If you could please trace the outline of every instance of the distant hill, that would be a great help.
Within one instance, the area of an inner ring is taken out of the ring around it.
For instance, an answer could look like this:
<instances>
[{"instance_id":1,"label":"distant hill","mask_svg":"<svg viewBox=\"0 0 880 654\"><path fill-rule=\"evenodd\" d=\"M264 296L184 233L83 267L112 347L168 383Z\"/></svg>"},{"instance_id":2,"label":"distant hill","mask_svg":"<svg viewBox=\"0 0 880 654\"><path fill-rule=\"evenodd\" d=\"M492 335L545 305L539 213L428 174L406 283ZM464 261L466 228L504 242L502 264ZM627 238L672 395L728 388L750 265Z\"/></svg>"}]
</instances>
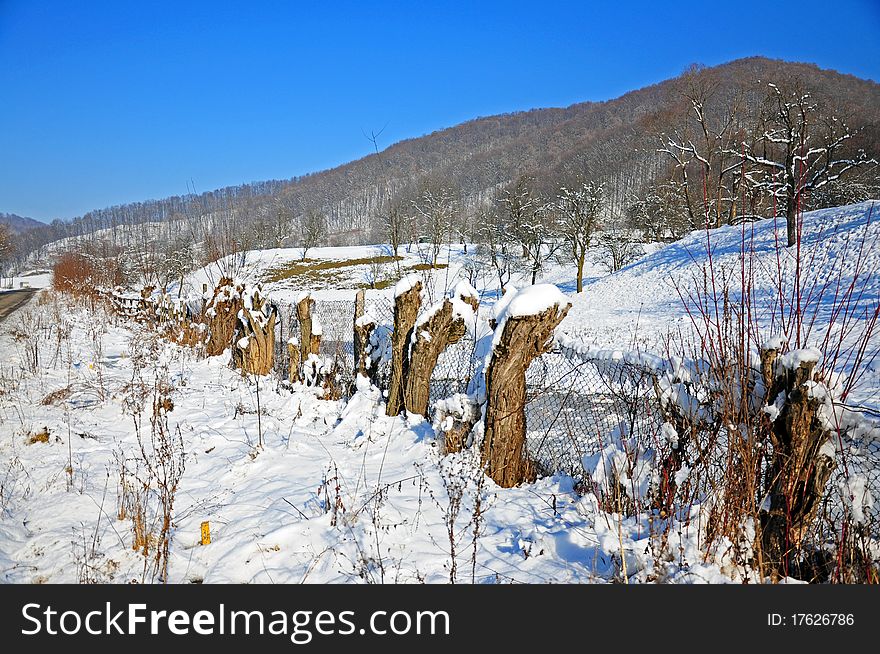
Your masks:
<instances>
[{"instance_id":1,"label":"distant hill","mask_svg":"<svg viewBox=\"0 0 880 654\"><path fill-rule=\"evenodd\" d=\"M8 226L14 234L20 234L36 228L46 227L45 223L36 220L31 218L9 213L0 213L0 224L4 224Z\"/></svg>"},{"instance_id":2,"label":"distant hill","mask_svg":"<svg viewBox=\"0 0 880 654\"><path fill-rule=\"evenodd\" d=\"M880 152L880 84L809 64L752 57L713 67L693 67L681 75L604 102L578 103L565 108L546 108L479 118L417 138L401 141L379 152L335 168L291 179L255 182L194 195L139 202L92 211L71 222L58 222L27 234L28 249L34 250L51 241L111 230L117 247L128 247L131 231L119 227L147 223L168 223L167 234L205 244L222 232L227 239L255 248L277 246L282 236L274 227L283 217L288 223L287 234L296 242L298 221L309 209L320 209L326 216L329 233L323 245L359 244L387 239L376 213L392 196L408 208L409 201L425 183L439 183L454 188L469 215L519 175L533 174L540 191L551 193L578 174L604 182L610 212L623 216L634 197L640 196L669 163L657 154L660 134L675 132L693 111L683 95L694 81L713 87L713 108L723 112L730 103L745 102L753 109L761 105L769 83L784 84L795 81L817 101L834 107L834 115L844 116L849 124L862 130L859 145L875 156Z\"/></svg>"}]
</instances>

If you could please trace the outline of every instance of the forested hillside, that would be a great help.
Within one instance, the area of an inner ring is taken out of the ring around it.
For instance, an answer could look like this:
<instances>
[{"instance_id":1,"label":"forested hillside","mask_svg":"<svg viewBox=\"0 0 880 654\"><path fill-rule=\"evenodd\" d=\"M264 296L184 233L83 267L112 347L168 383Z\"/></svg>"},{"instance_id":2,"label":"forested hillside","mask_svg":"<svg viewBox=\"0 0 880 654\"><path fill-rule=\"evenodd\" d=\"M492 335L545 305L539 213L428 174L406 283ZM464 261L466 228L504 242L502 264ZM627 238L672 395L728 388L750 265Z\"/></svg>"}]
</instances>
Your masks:
<instances>
[{"instance_id":1,"label":"forested hillside","mask_svg":"<svg viewBox=\"0 0 880 654\"><path fill-rule=\"evenodd\" d=\"M726 224L746 215L792 212L862 200L877 195L877 165L857 165L880 152L880 85L811 65L755 57L711 68L691 67L680 76L609 101L484 117L382 149L381 135L374 154L336 168L289 180L257 182L202 193L98 209L68 223L57 221L19 236L17 252L20 259L46 244L64 238L77 238L100 232L100 249L105 255L136 242L157 251L188 243L195 264L238 250L283 245L347 244L415 240L441 228L443 240L492 240L484 231L491 218L509 232L528 222L528 215L511 216L511 200L542 209L558 201L560 188L578 189L590 184L601 192L599 227L618 229L629 226L644 230L648 238L673 238L705 223ZM136 230L118 227L162 222L162 226Z\"/></svg>"}]
</instances>

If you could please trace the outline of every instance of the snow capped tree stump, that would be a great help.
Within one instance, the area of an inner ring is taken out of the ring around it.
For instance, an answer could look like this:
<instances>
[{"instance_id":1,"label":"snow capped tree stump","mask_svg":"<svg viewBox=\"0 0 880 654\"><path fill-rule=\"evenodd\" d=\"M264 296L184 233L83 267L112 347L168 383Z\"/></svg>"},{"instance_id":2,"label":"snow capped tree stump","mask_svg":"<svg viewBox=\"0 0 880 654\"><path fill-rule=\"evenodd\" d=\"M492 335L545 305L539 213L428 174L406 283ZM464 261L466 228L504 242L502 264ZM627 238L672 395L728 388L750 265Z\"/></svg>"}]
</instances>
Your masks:
<instances>
[{"instance_id":1,"label":"snow capped tree stump","mask_svg":"<svg viewBox=\"0 0 880 654\"><path fill-rule=\"evenodd\" d=\"M371 345L371 337L376 326L376 323L372 316L365 314L356 319L354 328L355 356L355 376L361 375L373 381L375 377L375 363L372 356Z\"/></svg>"},{"instance_id":2,"label":"snow capped tree stump","mask_svg":"<svg viewBox=\"0 0 880 654\"><path fill-rule=\"evenodd\" d=\"M365 314L365 290L359 290L356 295L353 331L354 363L354 372L355 378L360 375L372 380L374 376L372 358L370 354L370 337L377 323L371 316Z\"/></svg>"},{"instance_id":3,"label":"snow capped tree stump","mask_svg":"<svg viewBox=\"0 0 880 654\"><path fill-rule=\"evenodd\" d=\"M793 553L798 551L818 512L824 495L824 489L835 467L833 443L829 443L831 432L828 421L822 420L821 409L831 401L827 388L814 380L813 372L821 353L815 350L796 350L779 358L776 383L771 399L783 391L785 399L781 409L772 421L770 436L773 447L773 456L767 476L771 481L769 493L769 510L761 511L759 538L762 570L776 580L788 574Z\"/></svg>"},{"instance_id":4,"label":"snow capped tree stump","mask_svg":"<svg viewBox=\"0 0 880 654\"><path fill-rule=\"evenodd\" d=\"M482 451L482 461L488 475L501 487L512 487L535 478L534 466L525 454L526 421L525 416L526 382L525 373L532 360L551 349L554 330L564 318L571 305L557 287L547 284L541 284L528 287L518 292L511 291L502 298L502 306L496 310L497 327L493 341L493 354L486 373L487 406L485 413L485 434Z\"/></svg>"},{"instance_id":5,"label":"snow capped tree stump","mask_svg":"<svg viewBox=\"0 0 880 654\"><path fill-rule=\"evenodd\" d=\"M262 294L258 285L252 293L245 293L243 300L244 305L238 316L236 345L233 351L233 361L235 366L247 374L266 375L273 369L274 357L276 311Z\"/></svg>"},{"instance_id":6,"label":"snow capped tree stump","mask_svg":"<svg viewBox=\"0 0 880 654\"><path fill-rule=\"evenodd\" d=\"M480 404L472 397L464 394L456 394L451 397L438 401L434 406L434 429L435 433L444 435L440 450L443 455L461 451L468 443L468 438L473 428L481 418Z\"/></svg>"},{"instance_id":7,"label":"snow capped tree stump","mask_svg":"<svg viewBox=\"0 0 880 654\"><path fill-rule=\"evenodd\" d=\"M404 406L404 388L408 365L407 355L411 334L416 321L421 303L421 296L422 284L419 275L411 275L398 282L395 288L394 326L391 338L392 350L392 360L391 371L386 408L386 415L391 416L399 415Z\"/></svg>"},{"instance_id":8,"label":"snow capped tree stump","mask_svg":"<svg viewBox=\"0 0 880 654\"><path fill-rule=\"evenodd\" d=\"M432 306L417 319L412 332L408 366L405 383L405 407L408 413L427 415L431 376L441 353L450 345L458 342L466 333L468 324L474 325L479 302L477 292L466 282L462 282L456 287L452 299L448 298Z\"/></svg>"},{"instance_id":9,"label":"snow capped tree stump","mask_svg":"<svg viewBox=\"0 0 880 654\"><path fill-rule=\"evenodd\" d=\"M225 277L220 279L205 312L208 319L209 336L206 345L206 356L216 356L222 354L232 343L237 321L237 316L243 305L241 297L242 286L235 286L231 278Z\"/></svg>"}]
</instances>

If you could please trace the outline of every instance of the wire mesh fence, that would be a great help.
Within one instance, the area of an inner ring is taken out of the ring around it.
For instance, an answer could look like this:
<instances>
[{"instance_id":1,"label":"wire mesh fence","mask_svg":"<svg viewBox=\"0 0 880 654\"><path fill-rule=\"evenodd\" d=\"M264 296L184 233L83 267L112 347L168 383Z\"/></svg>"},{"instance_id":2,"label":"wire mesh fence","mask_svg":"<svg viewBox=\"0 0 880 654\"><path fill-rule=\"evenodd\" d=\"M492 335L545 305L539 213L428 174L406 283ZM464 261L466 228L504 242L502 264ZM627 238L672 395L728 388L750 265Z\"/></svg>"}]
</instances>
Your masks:
<instances>
[{"instance_id":1,"label":"wire mesh fence","mask_svg":"<svg viewBox=\"0 0 880 654\"><path fill-rule=\"evenodd\" d=\"M355 301L353 296L347 299L315 299L312 311L312 318L315 323L320 324L321 338L319 355L323 360L328 361L335 372L337 383L340 389L349 389L353 383L354 359L354 323ZM278 314L275 348L274 370L277 375L288 378L290 370L290 359L287 347L288 341L293 337L300 343L301 335L296 310L296 304L289 302L276 302ZM393 304L391 299L384 295L368 295L366 299L366 311L380 324L391 324L393 320Z\"/></svg>"},{"instance_id":2,"label":"wire mesh fence","mask_svg":"<svg viewBox=\"0 0 880 654\"><path fill-rule=\"evenodd\" d=\"M663 432L665 419L658 390L659 370L620 358L585 356L570 349L559 347L533 361L526 374L526 450L541 472L547 474L562 472L580 481L590 483L590 460L611 443L625 442L629 451L646 454L653 472L659 471L661 460L671 447ZM876 430L842 430L840 435L832 434L837 450L834 471L826 486L821 508L809 538L821 546L838 542L844 537L880 539L880 442L875 438ZM714 439L711 448L701 441L701 466L714 480L705 479L700 483L722 487L725 475L731 474L723 439ZM693 435L700 440L712 430Z\"/></svg>"},{"instance_id":3,"label":"wire mesh fence","mask_svg":"<svg viewBox=\"0 0 880 654\"><path fill-rule=\"evenodd\" d=\"M477 359L476 355L477 341L471 333L467 333L457 342L448 346L440 355L430 378L429 399L429 413L435 402L449 397L457 393L466 393L472 390L471 383L477 367Z\"/></svg>"},{"instance_id":4,"label":"wire mesh fence","mask_svg":"<svg viewBox=\"0 0 880 654\"><path fill-rule=\"evenodd\" d=\"M838 444L839 451L836 458L836 467L827 484L818 520L818 541L823 542L855 537L880 538L880 443L868 434L843 436ZM841 533L843 525L852 522L853 534Z\"/></svg>"},{"instance_id":5,"label":"wire mesh fence","mask_svg":"<svg viewBox=\"0 0 880 654\"><path fill-rule=\"evenodd\" d=\"M558 348L535 359L526 374L526 448L529 455L543 473L563 472L577 479L585 479L584 458L598 453L613 440L625 439L644 449L654 447L659 441L663 420L655 385L656 373L648 368L619 359L588 358L568 348Z\"/></svg>"}]
</instances>

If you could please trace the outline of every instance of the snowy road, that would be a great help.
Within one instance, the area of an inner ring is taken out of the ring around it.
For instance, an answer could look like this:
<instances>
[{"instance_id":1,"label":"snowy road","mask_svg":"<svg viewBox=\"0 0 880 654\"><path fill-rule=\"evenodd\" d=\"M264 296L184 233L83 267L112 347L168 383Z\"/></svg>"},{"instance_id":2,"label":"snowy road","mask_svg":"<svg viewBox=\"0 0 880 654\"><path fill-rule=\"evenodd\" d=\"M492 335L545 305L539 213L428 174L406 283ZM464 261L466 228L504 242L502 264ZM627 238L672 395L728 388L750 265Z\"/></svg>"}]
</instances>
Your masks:
<instances>
[{"instance_id":1,"label":"snowy road","mask_svg":"<svg viewBox=\"0 0 880 654\"><path fill-rule=\"evenodd\" d=\"M11 291L0 294L0 322L4 321L6 317L28 302L39 289L23 289Z\"/></svg>"}]
</instances>

